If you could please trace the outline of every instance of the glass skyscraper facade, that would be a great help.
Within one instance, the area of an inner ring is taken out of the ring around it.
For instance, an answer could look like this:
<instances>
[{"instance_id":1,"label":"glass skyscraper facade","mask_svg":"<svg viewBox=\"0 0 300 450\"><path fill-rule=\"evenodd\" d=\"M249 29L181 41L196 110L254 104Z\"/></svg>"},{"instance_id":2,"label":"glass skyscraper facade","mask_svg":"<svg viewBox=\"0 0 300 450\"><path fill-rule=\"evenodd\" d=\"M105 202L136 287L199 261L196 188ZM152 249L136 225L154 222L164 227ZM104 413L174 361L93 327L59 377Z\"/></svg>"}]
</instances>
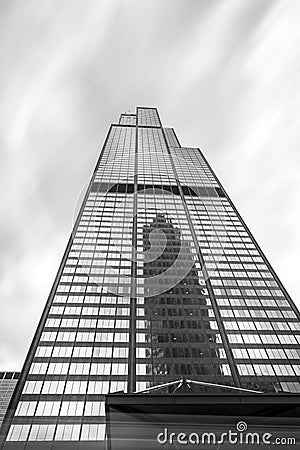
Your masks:
<instances>
[{"instance_id":1,"label":"glass skyscraper facade","mask_svg":"<svg viewBox=\"0 0 300 450\"><path fill-rule=\"evenodd\" d=\"M105 394L120 391L131 393L142 391L187 377L200 383L198 392L223 392L227 386L235 388L237 392L300 393L300 314L200 150L181 146L173 128L163 128L156 108L141 107L133 114L121 114L119 123L111 125L98 161L90 181L57 275L24 365L18 385L1 431L2 446L6 449L37 449L37 442L43 442L43 448L74 448L82 442L82 448L101 448L105 438Z\"/></svg>"}]
</instances>

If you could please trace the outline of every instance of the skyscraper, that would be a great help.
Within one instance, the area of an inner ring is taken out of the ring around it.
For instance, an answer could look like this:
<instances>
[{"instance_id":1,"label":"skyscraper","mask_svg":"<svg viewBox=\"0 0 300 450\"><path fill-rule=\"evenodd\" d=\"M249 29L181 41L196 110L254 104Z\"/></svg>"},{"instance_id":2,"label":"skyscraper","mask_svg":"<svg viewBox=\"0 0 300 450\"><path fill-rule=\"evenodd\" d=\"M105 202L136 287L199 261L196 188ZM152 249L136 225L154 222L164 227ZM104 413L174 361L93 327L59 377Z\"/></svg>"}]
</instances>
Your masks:
<instances>
[{"instance_id":1,"label":"skyscraper","mask_svg":"<svg viewBox=\"0 0 300 450\"><path fill-rule=\"evenodd\" d=\"M163 128L156 108L137 108L136 114L121 114L118 124L111 125L81 206L72 233L23 368L21 376L1 431L4 449L35 449L38 442L43 442L43 448L79 448L100 448L105 438L105 394L120 391L127 393L150 392L152 387L160 386L172 395L174 382L187 378L193 382L193 392L197 394L221 393L229 390L237 395L244 393L300 393L300 314L200 150L181 146L172 128Z\"/></svg>"}]
</instances>

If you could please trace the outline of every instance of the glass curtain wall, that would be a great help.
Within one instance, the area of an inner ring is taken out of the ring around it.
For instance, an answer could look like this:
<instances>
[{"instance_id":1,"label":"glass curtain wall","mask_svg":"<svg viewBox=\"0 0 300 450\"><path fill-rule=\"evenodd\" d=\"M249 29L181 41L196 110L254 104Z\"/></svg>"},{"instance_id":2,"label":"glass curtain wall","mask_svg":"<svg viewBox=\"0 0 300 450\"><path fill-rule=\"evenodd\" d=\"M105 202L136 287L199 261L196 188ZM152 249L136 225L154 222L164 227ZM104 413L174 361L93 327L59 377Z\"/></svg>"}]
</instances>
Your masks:
<instances>
[{"instance_id":1,"label":"glass curtain wall","mask_svg":"<svg viewBox=\"0 0 300 450\"><path fill-rule=\"evenodd\" d=\"M30 443L53 441L72 444L79 441L103 443L105 438L104 394L117 391L134 392L187 377L192 380L266 392L300 392L300 330L299 313L245 224L199 149L181 147L173 128L162 128L156 108L137 108L136 114L122 114L118 123L111 126L75 222L73 231L28 355L12 401L1 431L3 448L30 448ZM202 386L198 392L212 392Z\"/></svg>"}]
</instances>

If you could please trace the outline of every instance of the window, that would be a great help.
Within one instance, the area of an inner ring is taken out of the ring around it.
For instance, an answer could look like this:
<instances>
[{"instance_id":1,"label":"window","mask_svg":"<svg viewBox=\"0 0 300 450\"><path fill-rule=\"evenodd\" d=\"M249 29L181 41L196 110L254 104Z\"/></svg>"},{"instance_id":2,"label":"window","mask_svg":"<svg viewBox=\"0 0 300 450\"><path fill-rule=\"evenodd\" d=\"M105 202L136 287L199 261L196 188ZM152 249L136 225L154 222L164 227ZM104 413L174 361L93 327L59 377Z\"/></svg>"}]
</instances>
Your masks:
<instances>
[{"instance_id":1,"label":"window","mask_svg":"<svg viewBox=\"0 0 300 450\"><path fill-rule=\"evenodd\" d=\"M111 370L111 363L92 363L91 368L91 375L109 375Z\"/></svg>"},{"instance_id":2,"label":"window","mask_svg":"<svg viewBox=\"0 0 300 450\"><path fill-rule=\"evenodd\" d=\"M34 413L36 405L37 402L33 401L34 402L26 401L20 401L17 408L16 413L17 416L30 416L34 415Z\"/></svg>"},{"instance_id":3,"label":"window","mask_svg":"<svg viewBox=\"0 0 300 450\"><path fill-rule=\"evenodd\" d=\"M253 365L256 375L261 376L274 375L274 372L271 365L265 364L255 364Z\"/></svg>"},{"instance_id":4,"label":"window","mask_svg":"<svg viewBox=\"0 0 300 450\"><path fill-rule=\"evenodd\" d=\"M53 438L55 428L55 424L49 425L40 424L36 425L34 424L31 429L28 441L51 441Z\"/></svg>"},{"instance_id":5,"label":"window","mask_svg":"<svg viewBox=\"0 0 300 450\"><path fill-rule=\"evenodd\" d=\"M103 441L105 438L105 424L83 424L82 427L81 440L84 441Z\"/></svg>"},{"instance_id":6,"label":"window","mask_svg":"<svg viewBox=\"0 0 300 450\"><path fill-rule=\"evenodd\" d=\"M76 401L63 401L60 413L61 416L82 416L83 414L84 402Z\"/></svg>"},{"instance_id":7,"label":"window","mask_svg":"<svg viewBox=\"0 0 300 450\"><path fill-rule=\"evenodd\" d=\"M109 382L107 381L89 381L88 385L88 389L87 393L90 394L107 394L109 390Z\"/></svg>"},{"instance_id":8,"label":"window","mask_svg":"<svg viewBox=\"0 0 300 450\"><path fill-rule=\"evenodd\" d=\"M111 358L112 354L112 347L94 347L93 357L110 358Z\"/></svg>"},{"instance_id":9,"label":"window","mask_svg":"<svg viewBox=\"0 0 300 450\"><path fill-rule=\"evenodd\" d=\"M53 350L53 352L52 356L55 357L70 357L72 353L72 347L65 347L55 346Z\"/></svg>"},{"instance_id":10,"label":"window","mask_svg":"<svg viewBox=\"0 0 300 450\"><path fill-rule=\"evenodd\" d=\"M40 401L39 400L38 405L36 412L36 416L57 416L59 412L60 402L58 401L52 401L54 402L48 401Z\"/></svg>"},{"instance_id":11,"label":"window","mask_svg":"<svg viewBox=\"0 0 300 450\"><path fill-rule=\"evenodd\" d=\"M56 441L77 441L79 440L80 426L81 425L75 424L58 424L57 427L55 438Z\"/></svg>"},{"instance_id":12,"label":"window","mask_svg":"<svg viewBox=\"0 0 300 450\"><path fill-rule=\"evenodd\" d=\"M126 347L114 347L113 352L113 358L127 358L128 356L128 348Z\"/></svg>"},{"instance_id":13,"label":"window","mask_svg":"<svg viewBox=\"0 0 300 450\"><path fill-rule=\"evenodd\" d=\"M299 393L300 391L300 383L298 382L281 382L280 384L283 391L286 392Z\"/></svg>"},{"instance_id":14,"label":"window","mask_svg":"<svg viewBox=\"0 0 300 450\"><path fill-rule=\"evenodd\" d=\"M85 357L90 358L92 355L93 347L91 346L89 347L74 347L73 355L73 359L75 357Z\"/></svg>"},{"instance_id":15,"label":"window","mask_svg":"<svg viewBox=\"0 0 300 450\"><path fill-rule=\"evenodd\" d=\"M85 405L85 409L84 414L86 416L105 416L105 404L102 400L102 402L92 401L87 401Z\"/></svg>"},{"instance_id":16,"label":"window","mask_svg":"<svg viewBox=\"0 0 300 450\"><path fill-rule=\"evenodd\" d=\"M281 364L279 365L273 365L274 370L276 374L276 375L281 376L294 376L294 373L292 367L293 366Z\"/></svg>"},{"instance_id":17,"label":"window","mask_svg":"<svg viewBox=\"0 0 300 450\"><path fill-rule=\"evenodd\" d=\"M63 375L67 374L69 365L69 363L50 363L48 369L47 374Z\"/></svg>"},{"instance_id":18,"label":"window","mask_svg":"<svg viewBox=\"0 0 300 450\"><path fill-rule=\"evenodd\" d=\"M30 425L12 425L10 428L7 438L7 441L25 441L27 440L28 432L29 434Z\"/></svg>"},{"instance_id":19,"label":"window","mask_svg":"<svg viewBox=\"0 0 300 450\"><path fill-rule=\"evenodd\" d=\"M89 363L71 363L70 365L70 369L69 373L72 375L86 375L89 373L90 365Z\"/></svg>"},{"instance_id":20,"label":"window","mask_svg":"<svg viewBox=\"0 0 300 450\"><path fill-rule=\"evenodd\" d=\"M23 394L39 394L41 390L42 386L42 381L26 381L23 391Z\"/></svg>"},{"instance_id":21,"label":"window","mask_svg":"<svg viewBox=\"0 0 300 450\"><path fill-rule=\"evenodd\" d=\"M45 381L43 386L42 393L43 394L62 394L63 392L64 387L65 383L64 381Z\"/></svg>"},{"instance_id":22,"label":"window","mask_svg":"<svg viewBox=\"0 0 300 450\"><path fill-rule=\"evenodd\" d=\"M87 382L85 381L68 381L66 382L66 386L65 393L68 394L85 394L87 385Z\"/></svg>"},{"instance_id":23,"label":"window","mask_svg":"<svg viewBox=\"0 0 300 450\"><path fill-rule=\"evenodd\" d=\"M237 367L240 375L243 376L250 375L254 375L254 371L252 365L248 364L238 364Z\"/></svg>"},{"instance_id":24,"label":"window","mask_svg":"<svg viewBox=\"0 0 300 450\"><path fill-rule=\"evenodd\" d=\"M54 347L50 346L40 346L39 348L38 346L35 356L38 357L49 357L51 355L52 349Z\"/></svg>"},{"instance_id":25,"label":"window","mask_svg":"<svg viewBox=\"0 0 300 450\"><path fill-rule=\"evenodd\" d=\"M114 375L127 375L128 371L128 365L123 363L112 363L112 369L111 374Z\"/></svg>"}]
</instances>

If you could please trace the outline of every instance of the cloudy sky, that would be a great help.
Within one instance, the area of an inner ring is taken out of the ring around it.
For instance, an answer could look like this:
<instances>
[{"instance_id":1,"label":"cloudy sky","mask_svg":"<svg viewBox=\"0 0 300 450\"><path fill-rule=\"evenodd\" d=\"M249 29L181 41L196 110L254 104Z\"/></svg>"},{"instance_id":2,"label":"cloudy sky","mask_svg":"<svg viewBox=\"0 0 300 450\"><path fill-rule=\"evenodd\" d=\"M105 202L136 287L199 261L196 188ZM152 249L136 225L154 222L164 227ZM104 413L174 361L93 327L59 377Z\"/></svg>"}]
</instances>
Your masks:
<instances>
[{"instance_id":1,"label":"cloudy sky","mask_svg":"<svg viewBox=\"0 0 300 450\"><path fill-rule=\"evenodd\" d=\"M157 106L164 124L175 128L182 145L201 147L205 154L294 300L300 306L298 289L300 240L299 223L300 184L299 180L300 106L300 2L296 0L184 0L3 0L0 4L0 128L1 205L0 302L0 370L20 370L56 272L71 230L74 205L81 188L91 174L110 123L115 121L121 112L134 110L136 106Z\"/></svg>"}]
</instances>

